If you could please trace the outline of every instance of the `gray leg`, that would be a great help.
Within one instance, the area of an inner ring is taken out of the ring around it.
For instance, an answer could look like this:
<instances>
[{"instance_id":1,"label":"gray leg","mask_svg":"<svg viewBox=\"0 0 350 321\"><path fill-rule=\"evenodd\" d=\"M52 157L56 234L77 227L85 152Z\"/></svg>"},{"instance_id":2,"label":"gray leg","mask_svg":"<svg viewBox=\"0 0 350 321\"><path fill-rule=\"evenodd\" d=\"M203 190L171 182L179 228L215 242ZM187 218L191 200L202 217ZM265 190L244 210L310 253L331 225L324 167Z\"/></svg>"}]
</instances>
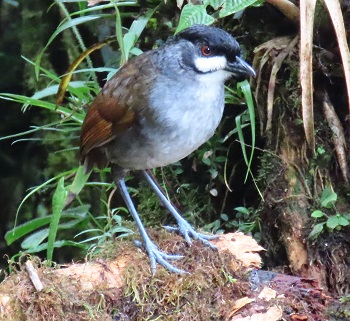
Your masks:
<instances>
[{"instance_id":1,"label":"gray leg","mask_svg":"<svg viewBox=\"0 0 350 321\"><path fill-rule=\"evenodd\" d=\"M216 246L215 246L208 241L216 238L216 236L199 233L184 219L170 202L164 195L157 185L145 170L142 170L143 174L147 181L158 197L164 205L166 207L176 220L178 224L178 227L174 227L166 226L165 228L169 231L176 231L183 235L187 242L190 244L192 243L191 238L200 240L206 245L216 250Z\"/></svg>"},{"instance_id":2,"label":"gray leg","mask_svg":"<svg viewBox=\"0 0 350 321\"><path fill-rule=\"evenodd\" d=\"M183 273L188 273L177 268L168 262L168 260L176 260L184 257L180 255L170 255L159 250L157 246L152 241L146 231L127 190L124 179L119 179L117 184L120 192L129 210L135 221L141 235L143 242L143 244L147 252L150 259L152 272L154 275L156 271L156 264L157 262L170 271L180 274Z\"/></svg>"}]
</instances>

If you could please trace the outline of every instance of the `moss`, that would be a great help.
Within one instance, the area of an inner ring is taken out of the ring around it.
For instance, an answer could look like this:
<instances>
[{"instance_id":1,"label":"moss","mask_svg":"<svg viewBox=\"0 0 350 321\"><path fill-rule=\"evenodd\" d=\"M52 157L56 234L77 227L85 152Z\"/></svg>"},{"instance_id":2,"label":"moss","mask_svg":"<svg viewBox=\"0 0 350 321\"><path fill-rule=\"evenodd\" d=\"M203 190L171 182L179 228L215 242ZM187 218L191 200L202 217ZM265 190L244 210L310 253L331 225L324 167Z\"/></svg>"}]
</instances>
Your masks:
<instances>
[{"instance_id":1,"label":"moss","mask_svg":"<svg viewBox=\"0 0 350 321\"><path fill-rule=\"evenodd\" d=\"M191 273L179 275L169 272L162 267L158 266L155 276L151 275L148 258L141 252L139 258L135 258L135 264L128 269L125 275L127 285L124 292L123 300L119 308L132 320L224 320L232 310L235 299L242 297L243 293L249 292L248 282L235 283L237 277L245 279L244 275L240 275L239 269L232 266L232 256L218 253L209 248L204 248L201 243L195 241L190 248L179 237L169 236L166 232L152 232L152 238L158 243L160 248L169 253L180 253L184 255L184 259L175 262L176 266Z\"/></svg>"}]
</instances>

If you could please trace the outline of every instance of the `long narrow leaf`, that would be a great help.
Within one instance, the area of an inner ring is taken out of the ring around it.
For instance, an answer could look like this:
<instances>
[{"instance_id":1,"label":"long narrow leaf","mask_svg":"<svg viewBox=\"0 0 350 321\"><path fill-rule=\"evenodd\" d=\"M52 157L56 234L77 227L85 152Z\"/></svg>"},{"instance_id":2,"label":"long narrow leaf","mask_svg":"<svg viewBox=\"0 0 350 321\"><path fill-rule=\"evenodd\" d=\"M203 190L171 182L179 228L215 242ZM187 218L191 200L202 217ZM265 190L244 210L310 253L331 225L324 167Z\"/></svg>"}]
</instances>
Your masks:
<instances>
[{"instance_id":1,"label":"long narrow leaf","mask_svg":"<svg viewBox=\"0 0 350 321\"><path fill-rule=\"evenodd\" d=\"M88 246L77 242L72 241L62 240L63 241L58 241L54 242L53 247L54 248L60 248L65 246L74 247L80 248L84 250L87 250ZM43 243L37 247L26 250L26 253L35 253L43 251L48 249L48 243Z\"/></svg>"},{"instance_id":2,"label":"long narrow leaf","mask_svg":"<svg viewBox=\"0 0 350 321\"><path fill-rule=\"evenodd\" d=\"M314 93L313 82L313 64L312 60L313 46L313 32L316 4L317 0L306 0L300 2L300 30L302 31L300 34L300 79L301 91L302 113L303 124L307 143L310 150L315 151L315 137L314 120L313 97Z\"/></svg>"},{"instance_id":3,"label":"long narrow leaf","mask_svg":"<svg viewBox=\"0 0 350 321\"><path fill-rule=\"evenodd\" d=\"M40 230L39 230L25 238L21 244L21 248L24 250L26 250L38 247L48 236L49 234L49 228L45 228Z\"/></svg>"},{"instance_id":4,"label":"long narrow leaf","mask_svg":"<svg viewBox=\"0 0 350 321\"><path fill-rule=\"evenodd\" d=\"M42 57L47 48L58 35L63 31L78 25L102 18L108 17L111 15L102 14L98 14L100 15L93 15L80 17L65 21L62 22L51 36L47 43L36 59L35 62L35 72L37 79L39 76L39 68L41 60Z\"/></svg>"},{"instance_id":5,"label":"long narrow leaf","mask_svg":"<svg viewBox=\"0 0 350 321\"><path fill-rule=\"evenodd\" d=\"M332 0L324 0L325 4L328 10L333 23L334 28L336 35L342 60L345 78L347 91L348 95L349 111L350 116L350 54L349 47L347 39L347 31L345 27L343 14L341 8L340 1Z\"/></svg>"},{"instance_id":6,"label":"long narrow leaf","mask_svg":"<svg viewBox=\"0 0 350 321\"><path fill-rule=\"evenodd\" d=\"M237 131L238 136L241 147L242 153L246 164L248 165L249 161L248 160L246 149L246 146L242 129L242 124L241 120L242 116L241 115L237 115L239 116L236 116L235 120Z\"/></svg>"},{"instance_id":7,"label":"long narrow leaf","mask_svg":"<svg viewBox=\"0 0 350 321\"><path fill-rule=\"evenodd\" d=\"M114 3L108 2L110 3L102 4L98 4L81 10L75 11L71 13L70 14L71 17L85 15L86 13L95 12L93 11L99 12L104 11L108 9L114 8L115 2ZM124 7L131 6L139 6L138 1L118 1L117 5L120 6L126 6ZM78 2L81 2L81 0L56 0L57 3Z\"/></svg>"},{"instance_id":8,"label":"long narrow leaf","mask_svg":"<svg viewBox=\"0 0 350 321\"><path fill-rule=\"evenodd\" d=\"M8 100L11 101L43 108L53 111L66 117L69 117L74 120L81 124L83 123L84 116L80 114L76 113L74 113L69 109L64 107L58 106L58 107L54 104L49 102L43 101L39 99L36 99L22 95L4 93L0 93L0 99Z\"/></svg>"},{"instance_id":9,"label":"long narrow leaf","mask_svg":"<svg viewBox=\"0 0 350 321\"><path fill-rule=\"evenodd\" d=\"M51 220L51 216L46 216L44 217L36 218L17 226L9 231L5 235L5 239L8 246L22 237L33 232L34 231L44 226L49 224ZM69 220L78 221L80 222L84 220L89 207L87 206L78 206L80 207L73 208L62 212L61 219ZM61 225L60 228L65 228L65 225Z\"/></svg>"},{"instance_id":10,"label":"long narrow leaf","mask_svg":"<svg viewBox=\"0 0 350 321\"><path fill-rule=\"evenodd\" d=\"M148 10L145 14L134 20L129 30L124 36L123 40L125 48L125 57L128 58L129 56L130 50L134 47L142 32L146 26L149 20L153 15L154 13L158 8L158 6L154 8Z\"/></svg>"},{"instance_id":11,"label":"long narrow leaf","mask_svg":"<svg viewBox=\"0 0 350 321\"><path fill-rule=\"evenodd\" d=\"M34 194L40 190L45 186L55 181L56 180L61 178L67 175L74 173L77 169L72 169L72 170L65 172L61 173L55 177L52 178L48 180L42 184L32 189L23 199L19 205L17 209L15 223L14 225L16 226L17 220L18 215L21 208L26 201Z\"/></svg>"},{"instance_id":12,"label":"long narrow leaf","mask_svg":"<svg viewBox=\"0 0 350 321\"><path fill-rule=\"evenodd\" d=\"M65 94L68 85L73 86L71 85L75 82L70 82L74 72L81 62L93 52L112 42L116 41L115 37L111 37L107 39L92 46L85 51L79 56L75 59L73 63L69 66L69 68L62 79L56 91L57 93L57 99L56 101L57 105L61 105L63 101Z\"/></svg>"},{"instance_id":13,"label":"long narrow leaf","mask_svg":"<svg viewBox=\"0 0 350 321\"><path fill-rule=\"evenodd\" d=\"M249 83L247 80L244 81L237 84L240 89L241 89L246 101L248 109L250 119L251 133L251 138L252 144L251 142L252 147L249 159L249 162L245 159L248 168L245 179L246 181L249 171L250 171L251 163L253 159L255 144L256 135L255 118L255 114L253 96L252 98L251 89ZM243 136L242 132L241 135Z\"/></svg>"},{"instance_id":14,"label":"long narrow leaf","mask_svg":"<svg viewBox=\"0 0 350 321\"><path fill-rule=\"evenodd\" d=\"M66 206L70 204L80 192L86 184L89 178L90 174L90 173L85 174L84 166L80 166L77 171L74 178L73 182L69 189L69 191L66 202Z\"/></svg>"},{"instance_id":15,"label":"long narrow leaf","mask_svg":"<svg viewBox=\"0 0 350 321\"><path fill-rule=\"evenodd\" d=\"M48 262L52 262L53 251L54 247L54 243L56 239L56 236L62 211L66 202L67 196L67 191L64 185L64 176L58 182L57 187L52 199L52 215L50 223L50 231L48 237L47 254L47 258Z\"/></svg>"},{"instance_id":16,"label":"long narrow leaf","mask_svg":"<svg viewBox=\"0 0 350 321\"><path fill-rule=\"evenodd\" d=\"M51 123L43 125L44 126L37 126L27 131L22 132L6 136L2 137L0 137L0 141L18 137L28 135L34 133L38 131L47 129L57 125L61 122L60 121L56 121L56 122ZM14 144L14 143L15 142L11 143Z\"/></svg>"}]
</instances>

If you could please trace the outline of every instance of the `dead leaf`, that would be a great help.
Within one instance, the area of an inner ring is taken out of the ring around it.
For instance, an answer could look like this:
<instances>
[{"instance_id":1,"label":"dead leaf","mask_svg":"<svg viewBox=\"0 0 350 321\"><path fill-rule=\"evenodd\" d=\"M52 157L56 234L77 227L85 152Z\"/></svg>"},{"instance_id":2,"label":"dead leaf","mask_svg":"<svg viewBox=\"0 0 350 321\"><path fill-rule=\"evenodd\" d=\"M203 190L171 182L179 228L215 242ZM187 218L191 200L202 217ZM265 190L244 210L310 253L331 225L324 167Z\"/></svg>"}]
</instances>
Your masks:
<instances>
[{"instance_id":1,"label":"dead leaf","mask_svg":"<svg viewBox=\"0 0 350 321\"><path fill-rule=\"evenodd\" d=\"M219 249L221 251L227 250L233 255L241 262L244 267L251 268L260 268L261 262L260 254L256 253L264 250L251 236L247 236L240 232L230 233L221 236L217 239L212 241Z\"/></svg>"},{"instance_id":2,"label":"dead leaf","mask_svg":"<svg viewBox=\"0 0 350 321\"><path fill-rule=\"evenodd\" d=\"M342 175L346 183L349 184L348 175L349 177L349 172L347 162L347 153L346 148L347 144L343 127L336 112L327 92L324 90L323 99L323 109L326 120L332 132L332 137L335 148L340 169L341 169Z\"/></svg>"},{"instance_id":3,"label":"dead leaf","mask_svg":"<svg viewBox=\"0 0 350 321\"><path fill-rule=\"evenodd\" d=\"M295 314L296 315L292 315L291 318L291 320L296 321L307 321L308 319L308 317L307 316L303 316Z\"/></svg>"},{"instance_id":4,"label":"dead leaf","mask_svg":"<svg viewBox=\"0 0 350 321\"><path fill-rule=\"evenodd\" d=\"M306 0L300 2L300 30L302 30L300 37L300 81L302 92L302 116L306 140L310 149L313 151L315 150L314 113L313 115L313 95L314 91L313 82L312 53L313 45L313 30L316 4L316 0Z\"/></svg>"},{"instance_id":5,"label":"dead leaf","mask_svg":"<svg viewBox=\"0 0 350 321\"><path fill-rule=\"evenodd\" d=\"M228 317L228 319L232 317L235 313L243 307L252 302L256 300L253 298L244 297L240 299L239 299L236 301L234 307L233 305L233 310Z\"/></svg>"},{"instance_id":6,"label":"dead leaf","mask_svg":"<svg viewBox=\"0 0 350 321\"><path fill-rule=\"evenodd\" d=\"M268 309L266 313L256 313L250 316L244 317L238 315L232 318L230 321L278 321L282 316L282 310L281 308L277 306L273 306Z\"/></svg>"},{"instance_id":7,"label":"dead leaf","mask_svg":"<svg viewBox=\"0 0 350 321\"><path fill-rule=\"evenodd\" d=\"M263 299L268 302L269 301L276 298L277 292L274 290L268 287L264 287L262 291L260 293L258 297L258 298Z\"/></svg>"}]
</instances>

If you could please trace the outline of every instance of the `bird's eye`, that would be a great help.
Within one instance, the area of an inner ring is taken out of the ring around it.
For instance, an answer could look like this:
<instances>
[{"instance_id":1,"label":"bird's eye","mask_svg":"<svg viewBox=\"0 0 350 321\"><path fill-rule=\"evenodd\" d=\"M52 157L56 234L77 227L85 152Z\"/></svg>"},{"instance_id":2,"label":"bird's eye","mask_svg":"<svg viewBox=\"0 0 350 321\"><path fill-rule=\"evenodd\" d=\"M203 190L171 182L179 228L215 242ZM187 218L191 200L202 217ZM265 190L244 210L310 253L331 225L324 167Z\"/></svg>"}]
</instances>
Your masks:
<instances>
[{"instance_id":1,"label":"bird's eye","mask_svg":"<svg viewBox=\"0 0 350 321\"><path fill-rule=\"evenodd\" d=\"M210 47L206 45L204 46L202 46L201 51L202 55L204 56L208 56L212 55L212 51Z\"/></svg>"}]
</instances>

